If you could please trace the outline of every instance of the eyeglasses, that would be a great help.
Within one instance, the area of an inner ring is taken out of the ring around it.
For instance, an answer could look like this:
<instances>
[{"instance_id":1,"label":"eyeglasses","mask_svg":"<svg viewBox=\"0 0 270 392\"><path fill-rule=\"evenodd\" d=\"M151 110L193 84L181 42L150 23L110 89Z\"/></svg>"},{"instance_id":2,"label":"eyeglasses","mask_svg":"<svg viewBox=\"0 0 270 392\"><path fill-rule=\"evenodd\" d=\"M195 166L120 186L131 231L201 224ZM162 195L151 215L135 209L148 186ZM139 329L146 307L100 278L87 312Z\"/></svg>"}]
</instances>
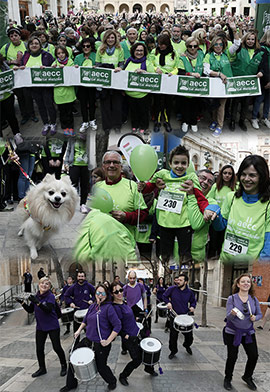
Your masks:
<instances>
[{"instance_id":1,"label":"eyeglasses","mask_svg":"<svg viewBox=\"0 0 270 392\"><path fill-rule=\"evenodd\" d=\"M188 45L188 48L198 48L198 45Z\"/></svg>"},{"instance_id":2,"label":"eyeglasses","mask_svg":"<svg viewBox=\"0 0 270 392\"><path fill-rule=\"evenodd\" d=\"M103 162L103 164L108 165L112 164L117 165L121 164L120 163L119 161L111 160L107 160Z\"/></svg>"},{"instance_id":3,"label":"eyeglasses","mask_svg":"<svg viewBox=\"0 0 270 392\"><path fill-rule=\"evenodd\" d=\"M215 43L214 46L216 47L221 46L219 47L223 47L223 43Z\"/></svg>"},{"instance_id":4,"label":"eyeglasses","mask_svg":"<svg viewBox=\"0 0 270 392\"><path fill-rule=\"evenodd\" d=\"M97 291L96 294L97 296L102 295L104 298L106 295L106 293L104 292Z\"/></svg>"},{"instance_id":5,"label":"eyeglasses","mask_svg":"<svg viewBox=\"0 0 270 392\"><path fill-rule=\"evenodd\" d=\"M122 288L118 290L116 290L112 293L118 295L119 293L123 293L123 289Z\"/></svg>"},{"instance_id":6,"label":"eyeglasses","mask_svg":"<svg viewBox=\"0 0 270 392\"><path fill-rule=\"evenodd\" d=\"M201 175L198 177L203 181L207 181L208 184L212 186L214 183L214 181L210 179L207 179L205 176Z\"/></svg>"},{"instance_id":7,"label":"eyeglasses","mask_svg":"<svg viewBox=\"0 0 270 392\"><path fill-rule=\"evenodd\" d=\"M81 47L86 48L90 48L91 46L89 43L88 45L84 45Z\"/></svg>"}]
</instances>

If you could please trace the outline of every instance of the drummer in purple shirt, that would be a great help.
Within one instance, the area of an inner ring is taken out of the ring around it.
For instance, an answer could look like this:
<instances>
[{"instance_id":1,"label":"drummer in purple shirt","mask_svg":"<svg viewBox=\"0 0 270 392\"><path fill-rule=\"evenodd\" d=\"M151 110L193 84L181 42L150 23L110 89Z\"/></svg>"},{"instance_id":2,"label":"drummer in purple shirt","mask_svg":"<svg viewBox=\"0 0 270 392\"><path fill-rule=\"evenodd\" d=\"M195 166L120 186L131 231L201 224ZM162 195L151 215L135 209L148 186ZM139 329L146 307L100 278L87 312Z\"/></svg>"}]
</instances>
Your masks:
<instances>
[{"instance_id":1,"label":"drummer in purple shirt","mask_svg":"<svg viewBox=\"0 0 270 392\"><path fill-rule=\"evenodd\" d=\"M67 283L63 288L61 292L60 300L61 306L64 302L65 306L66 309L68 306L65 301L65 295L66 291L70 288L73 283L73 278L70 276L68 276L67 281ZM65 335L69 334L70 332L70 323L67 323L66 326L66 330L64 334Z\"/></svg>"},{"instance_id":2,"label":"drummer in purple shirt","mask_svg":"<svg viewBox=\"0 0 270 392\"><path fill-rule=\"evenodd\" d=\"M82 271L77 273L77 282L70 286L65 293L64 297L66 305L75 309L88 309L89 305L93 302L93 299L95 294L95 290L94 286L87 281L85 272ZM73 325L73 330L75 333L79 326L81 325L74 320Z\"/></svg>"},{"instance_id":3,"label":"drummer in purple shirt","mask_svg":"<svg viewBox=\"0 0 270 392\"><path fill-rule=\"evenodd\" d=\"M44 277L39 280L39 290L36 295L30 295L29 299L31 301L30 305L23 302L25 300L17 299L28 313L35 313L36 323L37 321L36 330L36 351L39 365L39 369L34 373L33 372L32 377L38 377L47 373L45 363L45 356L44 349L47 336L49 334L54 350L58 355L61 365L61 376L65 376L67 367L65 356L65 354L61 346L60 337L60 328L57 315L55 308L55 297L50 290L51 286L51 281L46 277Z\"/></svg>"},{"instance_id":4,"label":"drummer in purple shirt","mask_svg":"<svg viewBox=\"0 0 270 392\"><path fill-rule=\"evenodd\" d=\"M121 330L120 335L125 341L125 347L128 351L132 360L126 365L124 369L119 376L119 380L123 386L129 386L127 379L131 374L142 362L141 355L140 341L138 336L140 331L136 322L132 309L124 302L123 297L123 289L118 282L113 282L111 285L111 291L113 298L113 305L116 312L121 322L122 326ZM153 366L145 366L145 372L153 376L157 376L158 375L154 370Z\"/></svg>"},{"instance_id":5,"label":"drummer in purple shirt","mask_svg":"<svg viewBox=\"0 0 270 392\"><path fill-rule=\"evenodd\" d=\"M228 299L226 309L227 316L226 320L226 324L224 332L224 342L227 347L227 358L225 370L224 388L227 390L232 390L231 382L240 344L242 344L247 355L248 359L242 379L252 391L257 389L252 377L258 358L258 352L254 327L254 322L260 320L262 316L258 300L255 296L254 286L249 274L243 274L235 279L232 289L232 294ZM240 315L236 310L241 311Z\"/></svg>"},{"instance_id":6,"label":"drummer in purple shirt","mask_svg":"<svg viewBox=\"0 0 270 392\"><path fill-rule=\"evenodd\" d=\"M117 381L110 368L107 364L107 360L111 349L111 343L121 330L121 323L112 304L108 301L109 296L109 292L106 286L100 284L96 287L95 296L96 301L90 305L87 313L78 330L74 334L74 338L77 339L83 329L86 328L86 337L80 342L75 345L75 349L81 347L86 347L93 348L95 352L95 359L98 372L108 385L108 390L115 390ZM71 366L69 366L66 384L67 385L60 389L60 392L64 392L76 389L78 384Z\"/></svg>"},{"instance_id":7,"label":"drummer in purple shirt","mask_svg":"<svg viewBox=\"0 0 270 392\"><path fill-rule=\"evenodd\" d=\"M131 270L128 274L128 280L129 282L124 286L124 290L123 294L128 306L132 308L134 315L136 319L143 318L141 315L141 311L142 312L148 313L147 304L147 298L144 286L141 284L137 282L137 276L135 271Z\"/></svg>"},{"instance_id":8,"label":"drummer in purple shirt","mask_svg":"<svg viewBox=\"0 0 270 392\"><path fill-rule=\"evenodd\" d=\"M196 306L196 302L195 297L193 291L188 288L188 276L184 274L180 274L177 280L177 285L168 288L163 295L163 299L166 304L167 302L167 307L169 310L173 309L178 315L182 315L194 312ZM177 344L178 336L179 332L174 328L174 317L171 313L170 322L170 327L169 348L171 352L169 355L169 359L173 359L178 351ZM192 330L187 333L183 333L184 339L183 345L185 348L188 354L192 355L191 346L193 342L193 334Z\"/></svg>"}]
</instances>

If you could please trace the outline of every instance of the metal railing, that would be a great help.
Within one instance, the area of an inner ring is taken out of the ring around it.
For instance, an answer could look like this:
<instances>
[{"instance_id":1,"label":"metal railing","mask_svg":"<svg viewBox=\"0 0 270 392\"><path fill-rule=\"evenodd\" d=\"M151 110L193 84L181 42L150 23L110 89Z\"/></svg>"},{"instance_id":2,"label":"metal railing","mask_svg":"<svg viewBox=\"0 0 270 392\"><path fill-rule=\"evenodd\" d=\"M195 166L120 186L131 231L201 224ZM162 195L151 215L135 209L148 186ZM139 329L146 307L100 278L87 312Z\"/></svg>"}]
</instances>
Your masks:
<instances>
[{"instance_id":1,"label":"metal railing","mask_svg":"<svg viewBox=\"0 0 270 392\"><path fill-rule=\"evenodd\" d=\"M9 309L13 309L15 301L14 298L15 297L23 292L23 286L21 285L16 285L11 287L2 293L0 295L0 309L5 311Z\"/></svg>"}]
</instances>

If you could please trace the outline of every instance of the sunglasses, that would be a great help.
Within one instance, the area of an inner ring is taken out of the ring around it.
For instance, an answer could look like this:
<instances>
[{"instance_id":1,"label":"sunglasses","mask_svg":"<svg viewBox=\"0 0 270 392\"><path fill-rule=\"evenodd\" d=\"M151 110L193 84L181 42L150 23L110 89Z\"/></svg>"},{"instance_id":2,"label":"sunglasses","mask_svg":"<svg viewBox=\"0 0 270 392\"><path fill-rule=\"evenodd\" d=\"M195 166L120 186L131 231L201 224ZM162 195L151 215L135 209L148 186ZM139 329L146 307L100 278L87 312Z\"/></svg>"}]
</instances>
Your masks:
<instances>
[{"instance_id":1,"label":"sunglasses","mask_svg":"<svg viewBox=\"0 0 270 392\"><path fill-rule=\"evenodd\" d=\"M104 292L97 291L96 294L97 296L101 295L105 297L106 295L106 293Z\"/></svg>"},{"instance_id":2,"label":"sunglasses","mask_svg":"<svg viewBox=\"0 0 270 392\"><path fill-rule=\"evenodd\" d=\"M112 293L118 295L119 293L123 293L123 289L122 288L118 290L116 290Z\"/></svg>"},{"instance_id":3,"label":"sunglasses","mask_svg":"<svg viewBox=\"0 0 270 392\"><path fill-rule=\"evenodd\" d=\"M111 160L107 160L103 162L105 165L110 165L111 164L118 165L121 163L119 161Z\"/></svg>"},{"instance_id":4,"label":"sunglasses","mask_svg":"<svg viewBox=\"0 0 270 392\"><path fill-rule=\"evenodd\" d=\"M223 43L215 43L214 46L216 47L221 46L219 47L223 47Z\"/></svg>"},{"instance_id":5,"label":"sunglasses","mask_svg":"<svg viewBox=\"0 0 270 392\"><path fill-rule=\"evenodd\" d=\"M84 45L81 47L86 48L90 48L91 46L89 43L88 45Z\"/></svg>"},{"instance_id":6,"label":"sunglasses","mask_svg":"<svg viewBox=\"0 0 270 392\"><path fill-rule=\"evenodd\" d=\"M188 48L198 48L198 45L188 45Z\"/></svg>"},{"instance_id":7,"label":"sunglasses","mask_svg":"<svg viewBox=\"0 0 270 392\"><path fill-rule=\"evenodd\" d=\"M243 311L244 313L248 313L249 312L248 305L247 303L243 303Z\"/></svg>"}]
</instances>

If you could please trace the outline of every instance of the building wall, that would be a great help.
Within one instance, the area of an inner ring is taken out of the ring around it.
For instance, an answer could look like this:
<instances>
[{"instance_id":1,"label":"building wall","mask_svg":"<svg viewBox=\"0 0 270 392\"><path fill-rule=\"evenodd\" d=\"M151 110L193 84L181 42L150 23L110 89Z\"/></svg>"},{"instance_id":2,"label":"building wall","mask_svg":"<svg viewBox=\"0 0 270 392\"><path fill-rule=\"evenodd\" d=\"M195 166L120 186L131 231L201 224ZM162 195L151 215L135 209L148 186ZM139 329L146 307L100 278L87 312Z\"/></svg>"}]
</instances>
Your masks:
<instances>
[{"instance_id":1,"label":"building wall","mask_svg":"<svg viewBox=\"0 0 270 392\"><path fill-rule=\"evenodd\" d=\"M247 0L231 0L229 3L227 8L224 7L224 1L218 0L189 0L189 4L188 9L190 13L194 13L212 15L219 16L225 14L229 11L231 14L242 15L246 14L250 16L255 17L255 10ZM195 6L196 2L198 4Z\"/></svg>"},{"instance_id":2,"label":"building wall","mask_svg":"<svg viewBox=\"0 0 270 392\"><path fill-rule=\"evenodd\" d=\"M261 276L262 278L262 285L260 286L255 283L255 294L259 301L261 301L266 302L270 293L270 263L263 263L255 262L253 266L252 272L252 276L254 277ZM267 306L261 304L261 308L263 313L263 315L266 310Z\"/></svg>"},{"instance_id":3,"label":"building wall","mask_svg":"<svg viewBox=\"0 0 270 392\"><path fill-rule=\"evenodd\" d=\"M8 15L10 19L15 20L20 24L22 22L20 18L20 0L9 0L8 3ZM48 4L47 9L51 10L55 16L59 15L58 14L57 7L58 3L59 3L61 7L61 13L67 14L67 0L61 0L57 3L57 0L48 0ZM28 3L29 16L40 16L42 13L42 9L41 5L37 3L37 0L30 0L26 2ZM27 1L22 1L24 3Z\"/></svg>"},{"instance_id":4,"label":"building wall","mask_svg":"<svg viewBox=\"0 0 270 392\"><path fill-rule=\"evenodd\" d=\"M165 12L174 13L174 2L171 0L167 1L161 0L156 0L155 2L151 1L123 1L115 0L117 1L103 0L99 0L99 8L101 12L114 13L118 12L119 13L124 12L132 13L134 5L139 5L143 13L150 10L150 9L154 10L158 12Z\"/></svg>"}]
</instances>

